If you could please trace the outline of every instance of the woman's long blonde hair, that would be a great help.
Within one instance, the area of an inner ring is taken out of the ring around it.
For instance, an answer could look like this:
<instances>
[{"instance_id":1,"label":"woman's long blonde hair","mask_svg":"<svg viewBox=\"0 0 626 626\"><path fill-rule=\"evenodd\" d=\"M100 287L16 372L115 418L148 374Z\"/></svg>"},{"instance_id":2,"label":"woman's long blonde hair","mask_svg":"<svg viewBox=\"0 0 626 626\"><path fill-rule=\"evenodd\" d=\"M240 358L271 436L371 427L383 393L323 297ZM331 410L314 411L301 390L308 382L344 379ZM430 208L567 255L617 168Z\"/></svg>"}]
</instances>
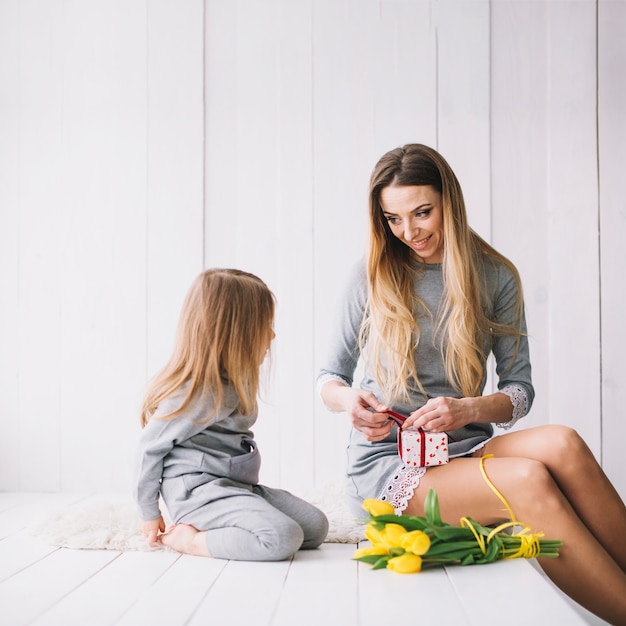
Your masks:
<instances>
[{"instance_id":1,"label":"woman's long blonde hair","mask_svg":"<svg viewBox=\"0 0 626 626\"><path fill-rule=\"evenodd\" d=\"M247 416L257 409L257 396L259 388L260 368L265 352L273 337L273 325L275 306L274 296L264 282L255 275L236 269L208 269L198 276L190 288L181 311L173 353L166 365L149 384L141 410L141 424L145 426L161 402L189 383L182 405L174 413L159 417L172 418L180 414L197 394L209 393L213 404L213 414L205 416L207 420L222 407L224 385L234 386L239 399L239 411Z\"/></svg>"},{"instance_id":2,"label":"woman's long blonde hair","mask_svg":"<svg viewBox=\"0 0 626 626\"><path fill-rule=\"evenodd\" d=\"M454 172L438 152L422 144L410 144L386 153L375 166L370 181L369 205L370 219L370 245L367 270L369 287L368 309L361 330L361 346L373 368L374 377L385 392L385 401L409 400L409 386L415 386L427 397L417 373L414 352L421 337L417 312L427 310L413 289L418 272L412 250L392 233L383 213L380 198L382 190L389 186L431 186L441 194L443 218L444 250L442 267L444 288L443 302L438 312L435 333L443 356L446 374L453 387L464 397L477 396L485 376L486 357L483 346L485 334L515 336L519 344L523 304L520 278L515 266L493 248L469 227L462 191ZM507 265L519 286L518 318L513 325L499 324L486 316L483 306L485 298L481 267L485 254Z\"/></svg>"}]
</instances>

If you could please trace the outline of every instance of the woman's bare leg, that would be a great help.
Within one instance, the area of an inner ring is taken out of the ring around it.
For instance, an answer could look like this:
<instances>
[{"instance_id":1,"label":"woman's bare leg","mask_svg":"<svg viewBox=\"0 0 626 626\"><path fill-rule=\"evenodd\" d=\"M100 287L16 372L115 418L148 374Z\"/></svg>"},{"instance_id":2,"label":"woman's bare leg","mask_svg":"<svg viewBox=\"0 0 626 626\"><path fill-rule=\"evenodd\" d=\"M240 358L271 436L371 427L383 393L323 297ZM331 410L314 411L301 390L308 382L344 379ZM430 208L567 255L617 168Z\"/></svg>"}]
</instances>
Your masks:
<instances>
[{"instance_id":1,"label":"woman's bare leg","mask_svg":"<svg viewBox=\"0 0 626 626\"><path fill-rule=\"evenodd\" d=\"M496 458L485 460L485 468L490 479L507 500L519 521L530 526L534 532L543 532L546 539L560 539L564 544L557 559L539 559L538 561L551 579L566 593L581 605L612 624L626 624L626 575L607 551L603 548L576 513L546 467L538 461L521 458ZM454 459L446 466L428 469L405 513L422 516L424 500L431 487L437 491L442 518L448 523L457 524L462 516L468 516L483 524L489 524L509 517L506 509L484 480L479 467L479 459ZM624 531L623 527L614 540L621 541Z\"/></svg>"},{"instance_id":2,"label":"woman's bare leg","mask_svg":"<svg viewBox=\"0 0 626 626\"><path fill-rule=\"evenodd\" d=\"M483 450L483 454L492 453L498 457L519 457L538 460L547 468L565 497L588 529L618 564L626 573L626 541L616 541L616 537L623 537L626 532L626 506L615 489L606 476L590 450L575 430L561 426L543 426L502 435L489 441Z\"/></svg>"}]
</instances>

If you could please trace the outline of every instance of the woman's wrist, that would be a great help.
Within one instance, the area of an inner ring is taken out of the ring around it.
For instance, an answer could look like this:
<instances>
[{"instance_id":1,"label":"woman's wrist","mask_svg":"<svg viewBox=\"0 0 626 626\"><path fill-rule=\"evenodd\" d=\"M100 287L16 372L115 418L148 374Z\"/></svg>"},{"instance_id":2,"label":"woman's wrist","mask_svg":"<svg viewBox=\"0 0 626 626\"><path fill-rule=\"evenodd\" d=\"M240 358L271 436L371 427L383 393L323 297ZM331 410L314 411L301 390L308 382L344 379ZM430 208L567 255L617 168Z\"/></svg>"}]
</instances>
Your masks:
<instances>
[{"instance_id":1,"label":"woman's wrist","mask_svg":"<svg viewBox=\"0 0 626 626\"><path fill-rule=\"evenodd\" d=\"M468 402L470 420L467 423L475 422L486 423L505 423L511 420L513 413L513 407L510 399L507 395L497 392L489 395L463 399Z\"/></svg>"},{"instance_id":2,"label":"woman's wrist","mask_svg":"<svg viewBox=\"0 0 626 626\"><path fill-rule=\"evenodd\" d=\"M327 380L323 381L320 387L320 395L326 407L333 412L345 412L348 408L345 399L350 388L343 380L334 377Z\"/></svg>"}]
</instances>

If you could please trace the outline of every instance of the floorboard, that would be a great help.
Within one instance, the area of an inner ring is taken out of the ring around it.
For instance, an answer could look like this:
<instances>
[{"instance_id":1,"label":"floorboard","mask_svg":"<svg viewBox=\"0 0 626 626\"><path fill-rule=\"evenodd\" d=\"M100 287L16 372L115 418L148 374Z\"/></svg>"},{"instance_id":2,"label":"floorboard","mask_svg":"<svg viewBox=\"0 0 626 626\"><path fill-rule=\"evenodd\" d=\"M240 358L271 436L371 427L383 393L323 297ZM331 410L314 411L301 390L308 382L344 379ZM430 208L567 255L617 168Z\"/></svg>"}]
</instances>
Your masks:
<instances>
[{"instance_id":1,"label":"floorboard","mask_svg":"<svg viewBox=\"0 0 626 626\"><path fill-rule=\"evenodd\" d=\"M65 506L84 499L84 494L0 494L0 626L145 626L202 626L222 623L234 626L378 626L382 623L401 623L409 626L443 621L459 626L472 625L491 626L505 622L511 626L552 626L556 624L599 626L605 624L567 600L532 562L520 559L481 566L443 568L405 576L378 570L352 559L356 545L329 543L314 551L299 551L292 560L273 563L235 562L187 556L168 551L134 551L76 550L51 546L28 533L28 525L47 509Z\"/></svg>"},{"instance_id":2,"label":"floorboard","mask_svg":"<svg viewBox=\"0 0 626 626\"><path fill-rule=\"evenodd\" d=\"M230 561L221 571L219 576L211 586L189 622L189 626L204 626L219 616L220 622L232 626L249 626L253 624L261 626L272 624L273 616L280 602L283 591L292 563L288 561L274 562L269 563Z\"/></svg>"},{"instance_id":3,"label":"floorboard","mask_svg":"<svg viewBox=\"0 0 626 626\"><path fill-rule=\"evenodd\" d=\"M419 575L389 575L385 572L372 569L364 564L359 564L358 580L359 588L360 626L380 626L388 621L390 614L394 616L394 623L410 623L410 613L415 612L420 614L420 624L465 624L469 623L463 606L455 592L446 570L442 568L422 571Z\"/></svg>"},{"instance_id":4,"label":"floorboard","mask_svg":"<svg viewBox=\"0 0 626 626\"><path fill-rule=\"evenodd\" d=\"M117 623L135 602L138 597L155 584L158 579L172 564L179 556L173 553L159 552L144 553L136 552L119 553L114 559L109 561L95 574L86 579L70 594L66 595L31 623L37 626L55 626L63 624L65 626L104 626ZM170 594L170 601L177 600L175 594Z\"/></svg>"},{"instance_id":5,"label":"floorboard","mask_svg":"<svg viewBox=\"0 0 626 626\"><path fill-rule=\"evenodd\" d=\"M358 608L357 563L351 559L355 549L355 545L345 544L324 544L322 550L299 552L293 560L280 602L271 626L313 626L339 624L350 626L358 624Z\"/></svg>"}]
</instances>

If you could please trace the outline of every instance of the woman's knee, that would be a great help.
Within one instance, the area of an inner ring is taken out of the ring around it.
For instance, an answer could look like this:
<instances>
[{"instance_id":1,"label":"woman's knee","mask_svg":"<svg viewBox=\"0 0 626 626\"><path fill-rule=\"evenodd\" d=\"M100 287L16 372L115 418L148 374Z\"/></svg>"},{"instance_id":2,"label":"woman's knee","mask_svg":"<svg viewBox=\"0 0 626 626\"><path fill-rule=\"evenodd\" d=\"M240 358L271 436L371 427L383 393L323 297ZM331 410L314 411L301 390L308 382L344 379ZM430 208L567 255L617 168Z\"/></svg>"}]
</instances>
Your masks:
<instances>
[{"instance_id":1,"label":"woman's knee","mask_svg":"<svg viewBox=\"0 0 626 626\"><path fill-rule=\"evenodd\" d=\"M561 493L548 468L543 462L531 459L516 459L514 463L509 464L506 490L511 495L503 494L515 503L514 510L517 509L526 514L536 511L546 512L559 507L561 502Z\"/></svg>"},{"instance_id":2,"label":"woman's knee","mask_svg":"<svg viewBox=\"0 0 626 626\"><path fill-rule=\"evenodd\" d=\"M589 448L586 443L576 430L570 427L562 425L547 425L545 433L546 457L550 464L561 469L565 468L569 465L579 466L586 460L595 460Z\"/></svg>"}]
</instances>

